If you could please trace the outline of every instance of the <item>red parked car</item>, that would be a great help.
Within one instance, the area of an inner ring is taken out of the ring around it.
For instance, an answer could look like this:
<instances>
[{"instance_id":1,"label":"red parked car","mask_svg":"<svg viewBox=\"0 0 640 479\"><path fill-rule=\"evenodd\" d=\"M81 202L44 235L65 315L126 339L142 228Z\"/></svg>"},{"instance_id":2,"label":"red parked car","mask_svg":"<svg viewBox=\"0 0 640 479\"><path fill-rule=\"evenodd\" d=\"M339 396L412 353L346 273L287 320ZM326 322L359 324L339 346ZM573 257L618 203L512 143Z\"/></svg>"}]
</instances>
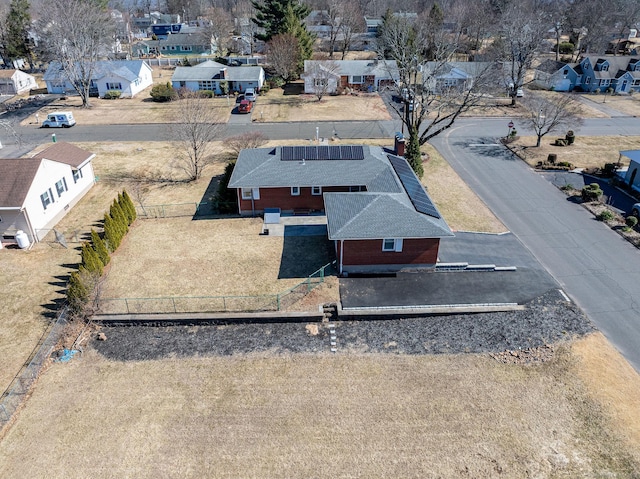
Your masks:
<instances>
[{"instance_id":1,"label":"red parked car","mask_svg":"<svg viewBox=\"0 0 640 479\"><path fill-rule=\"evenodd\" d=\"M248 100L242 100L239 105L238 108L238 112L241 113L250 113L252 109L253 104L254 103Z\"/></svg>"}]
</instances>

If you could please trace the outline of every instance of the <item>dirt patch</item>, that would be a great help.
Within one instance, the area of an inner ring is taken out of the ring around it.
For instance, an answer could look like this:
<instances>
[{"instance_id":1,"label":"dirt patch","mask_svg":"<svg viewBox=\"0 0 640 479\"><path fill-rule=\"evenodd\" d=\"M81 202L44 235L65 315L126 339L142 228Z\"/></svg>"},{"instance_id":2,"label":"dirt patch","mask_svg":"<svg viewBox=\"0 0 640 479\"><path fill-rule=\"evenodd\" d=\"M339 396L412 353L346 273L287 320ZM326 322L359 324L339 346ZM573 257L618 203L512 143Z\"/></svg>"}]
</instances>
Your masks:
<instances>
[{"instance_id":1,"label":"dirt patch","mask_svg":"<svg viewBox=\"0 0 640 479\"><path fill-rule=\"evenodd\" d=\"M530 165L534 167L540 162L545 162L549 154L557 154L556 162L569 162L576 168L588 168L603 167L605 163L615 163L621 160L622 167L628 165L628 159L620 158L619 150L637 149L640 141L640 136L605 136L589 137L577 136L573 145L564 147L554 146L553 143L556 137L563 137L565 132L552 133L542 138L541 147L535 147L537 137L527 136L522 137L508 145Z\"/></svg>"}]
</instances>

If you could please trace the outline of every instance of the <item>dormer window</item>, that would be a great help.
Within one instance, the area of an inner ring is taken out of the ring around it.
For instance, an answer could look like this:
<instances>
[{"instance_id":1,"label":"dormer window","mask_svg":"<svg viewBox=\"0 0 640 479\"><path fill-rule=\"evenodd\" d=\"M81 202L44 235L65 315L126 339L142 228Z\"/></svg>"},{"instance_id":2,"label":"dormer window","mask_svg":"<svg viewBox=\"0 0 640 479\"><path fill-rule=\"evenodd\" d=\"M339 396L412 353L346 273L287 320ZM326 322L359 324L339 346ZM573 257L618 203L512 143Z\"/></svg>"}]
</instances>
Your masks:
<instances>
[{"instance_id":1,"label":"dormer window","mask_svg":"<svg viewBox=\"0 0 640 479\"><path fill-rule=\"evenodd\" d=\"M608 71L609 67L608 63L603 63L601 66L601 71Z\"/></svg>"}]
</instances>

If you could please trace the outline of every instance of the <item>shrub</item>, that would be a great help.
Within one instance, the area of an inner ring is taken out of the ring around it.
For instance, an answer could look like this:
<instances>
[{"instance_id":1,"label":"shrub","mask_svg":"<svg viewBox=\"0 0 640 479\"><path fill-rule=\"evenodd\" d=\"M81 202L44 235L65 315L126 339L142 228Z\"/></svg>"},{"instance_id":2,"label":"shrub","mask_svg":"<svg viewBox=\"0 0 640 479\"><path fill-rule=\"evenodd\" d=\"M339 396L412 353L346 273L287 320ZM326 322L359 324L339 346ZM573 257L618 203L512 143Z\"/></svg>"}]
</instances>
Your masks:
<instances>
[{"instance_id":1,"label":"shrub","mask_svg":"<svg viewBox=\"0 0 640 479\"><path fill-rule=\"evenodd\" d=\"M575 45L573 43L569 42L561 42L559 45L559 52L562 54L569 54L573 53L575 49Z\"/></svg>"},{"instance_id":2,"label":"shrub","mask_svg":"<svg viewBox=\"0 0 640 479\"><path fill-rule=\"evenodd\" d=\"M82 244L81 257L82 265L88 272L95 273L98 275L102 275L104 265L100 259L98 255L91 245L87 242Z\"/></svg>"},{"instance_id":3,"label":"shrub","mask_svg":"<svg viewBox=\"0 0 640 479\"><path fill-rule=\"evenodd\" d=\"M86 303L89 298L89 293L86 286L82 280L79 272L72 272L70 276L66 291L67 303L71 312L74 314L78 314L82 312Z\"/></svg>"},{"instance_id":4,"label":"shrub","mask_svg":"<svg viewBox=\"0 0 640 479\"><path fill-rule=\"evenodd\" d=\"M598 201L600 197L601 197L603 193L601 189L597 183L593 183L582 188L581 194L583 201L587 202L594 201Z\"/></svg>"},{"instance_id":5,"label":"shrub","mask_svg":"<svg viewBox=\"0 0 640 479\"><path fill-rule=\"evenodd\" d=\"M169 81L165 84L158 84L153 87L150 94L154 101L159 102L166 102L171 101L177 99L178 95L173 87Z\"/></svg>"},{"instance_id":6,"label":"shrub","mask_svg":"<svg viewBox=\"0 0 640 479\"><path fill-rule=\"evenodd\" d=\"M266 80L271 89L272 88L276 88L281 87L285 84L285 82L282 78L278 77L270 77Z\"/></svg>"},{"instance_id":7,"label":"shrub","mask_svg":"<svg viewBox=\"0 0 640 479\"><path fill-rule=\"evenodd\" d=\"M128 230L128 221L126 216L124 212L120 206L117 199L114 199L110 209L110 215L115 222L116 226L121 232L121 237L124 237Z\"/></svg>"},{"instance_id":8,"label":"shrub","mask_svg":"<svg viewBox=\"0 0 640 479\"><path fill-rule=\"evenodd\" d=\"M562 161L557 163L557 166L564 167L570 169L572 169L573 165L569 162L565 161Z\"/></svg>"},{"instance_id":9,"label":"shrub","mask_svg":"<svg viewBox=\"0 0 640 479\"><path fill-rule=\"evenodd\" d=\"M602 171L602 176L607 177L611 177L613 176L615 172L617 167L616 163L606 163L603 168Z\"/></svg>"},{"instance_id":10,"label":"shrub","mask_svg":"<svg viewBox=\"0 0 640 479\"><path fill-rule=\"evenodd\" d=\"M131 224L135 221L137 217L137 213L135 207L135 206L131 198L128 194L126 190L123 190L122 195L123 200L124 204L127 209L129 218L130 220L129 224Z\"/></svg>"},{"instance_id":11,"label":"shrub","mask_svg":"<svg viewBox=\"0 0 640 479\"><path fill-rule=\"evenodd\" d=\"M121 97L121 94L122 92L118 90L108 90L105 94L103 98L106 99L117 99Z\"/></svg>"},{"instance_id":12,"label":"shrub","mask_svg":"<svg viewBox=\"0 0 640 479\"><path fill-rule=\"evenodd\" d=\"M237 213L238 209L237 204L237 195L235 189L228 188L228 184L234 168L235 166L235 161L231 161L226 165L224 175L219 184L214 200L214 207L219 213L226 214L230 214Z\"/></svg>"},{"instance_id":13,"label":"shrub","mask_svg":"<svg viewBox=\"0 0 640 479\"><path fill-rule=\"evenodd\" d=\"M559 188L563 191L572 191L574 188L572 184L567 184Z\"/></svg>"},{"instance_id":14,"label":"shrub","mask_svg":"<svg viewBox=\"0 0 640 479\"><path fill-rule=\"evenodd\" d=\"M262 94L267 94L270 89L269 83L264 83L259 93Z\"/></svg>"},{"instance_id":15,"label":"shrub","mask_svg":"<svg viewBox=\"0 0 640 479\"><path fill-rule=\"evenodd\" d=\"M626 216L625 222L626 226L630 228L628 229L632 229L636 227L638 223L638 218L632 215L627 217Z\"/></svg>"},{"instance_id":16,"label":"shrub","mask_svg":"<svg viewBox=\"0 0 640 479\"><path fill-rule=\"evenodd\" d=\"M113 218L108 213L104 213L104 229L105 237L107 241L107 245L110 251L113 252L119 247L122 237L120 230L117 225Z\"/></svg>"},{"instance_id":17,"label":"shrub","mask_svg":"<svg viewBox=\"0 0 640 479\"><path fill-rule=\"evenodd\" d=\"M199 96L197 97L206 98L213 98L215 95L213 91L209 90L199 90L197 94Z\"/></svg>"},{"instance_id":18,"label":"shrub","mask_svg":"<svg viewBox=\"0 0 640 479\"><path fill-rule=\"evenodd\" d=\"M236 156L239 155L240 151L244 149L249 149L258 148L266 143L268 139L264 134L258 131L251 131L227 138L225 142L228 148L232 150Z\"/></svg>"},{"instance_id":19,"label":"shrub","mask_svg":"<svg viewBox=\"0 0 640 479\"><path fill-rule=\"evenodd\" d=\"M608 221L613 220L615 216L611 211L607 209L608 210L604 210L596 215L596 219L599 221Z\"/></svg>"},{"instance_id":20,"label":"shrub","mask_svg":"<svg viewBox=\"0 0 640 479\"><path fill-rule=\"evenodd\" d=\"M91 236L93 248L102 262L102 264L106 266L110 261L110 256L107 248L104 241L93 228L91 231Z\"/></svg>"}]
</instances>

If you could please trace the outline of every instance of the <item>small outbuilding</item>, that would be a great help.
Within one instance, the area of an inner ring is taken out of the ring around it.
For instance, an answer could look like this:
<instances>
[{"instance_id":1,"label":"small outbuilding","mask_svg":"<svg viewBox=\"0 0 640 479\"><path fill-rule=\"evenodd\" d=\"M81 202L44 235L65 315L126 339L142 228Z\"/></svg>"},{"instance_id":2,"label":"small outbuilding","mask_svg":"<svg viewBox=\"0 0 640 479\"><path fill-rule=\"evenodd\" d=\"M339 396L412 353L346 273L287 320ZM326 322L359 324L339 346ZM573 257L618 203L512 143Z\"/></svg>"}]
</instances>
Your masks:
<instances>
[{"instance_id":1,"label":"small outbuilding","mask_svg":"<svg viewBox=\"0 0 640 479\"><path fill-rule=\"evenodd\" d=\"M37 89L38 85L35 77L20 70L12 69L5 70L0 70L0 95L15 95L25 93L33 89Z\"/></svg>"}]
</instances>

